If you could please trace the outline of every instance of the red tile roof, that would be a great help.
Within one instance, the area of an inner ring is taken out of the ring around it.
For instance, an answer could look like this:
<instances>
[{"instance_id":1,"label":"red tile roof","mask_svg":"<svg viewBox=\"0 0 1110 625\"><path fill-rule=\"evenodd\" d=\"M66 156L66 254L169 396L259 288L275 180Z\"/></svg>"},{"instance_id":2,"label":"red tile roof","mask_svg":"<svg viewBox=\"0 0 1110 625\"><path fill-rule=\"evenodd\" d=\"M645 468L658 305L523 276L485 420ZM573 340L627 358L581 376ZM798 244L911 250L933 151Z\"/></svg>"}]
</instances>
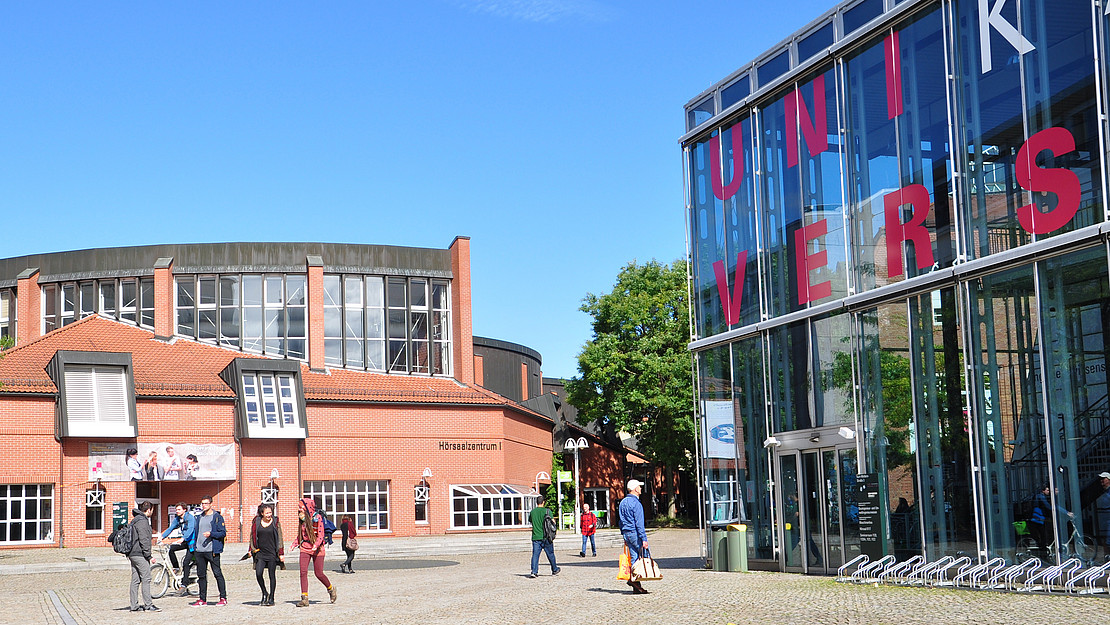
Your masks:
<instances>
[{"instance_id":1,"label":"red tile roof","mask_svg":"<svg viewBox=\"0 0 1110 625\"><path fill-rule=\"evenodd\" d=\"M0 359L0 393L57 393L56 389L45 368L58 350L130 353L132 357L136 396L177 397L234 397L234 392L218 375L233 359L265 357L183 339L157 340L150 331L127 324L95 316L90 316L26 344L7 350ZM546 417L479 386L467 386L452 378L394 375L338 369L315 373L302 363L302 377L306 400L371 402L500 405L548 421Z\"/></svg>"}]
</instances>

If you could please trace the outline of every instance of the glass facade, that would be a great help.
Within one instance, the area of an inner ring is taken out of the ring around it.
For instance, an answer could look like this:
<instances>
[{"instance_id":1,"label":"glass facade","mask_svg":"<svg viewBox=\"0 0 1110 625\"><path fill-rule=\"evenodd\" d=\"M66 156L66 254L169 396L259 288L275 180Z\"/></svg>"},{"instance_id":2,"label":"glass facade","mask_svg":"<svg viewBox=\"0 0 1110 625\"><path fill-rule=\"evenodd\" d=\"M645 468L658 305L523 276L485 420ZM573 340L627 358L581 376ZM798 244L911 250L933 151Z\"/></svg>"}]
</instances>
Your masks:
<instances>
[{"instance_id":1,"label":"glass facade","mask_svg":"<svg viewBox=\"0 0 1110 625\"><path fill-rule=\"evenodd\" d=\"M1110 276L1107 252L1106 161L1110 21L1087 1L1018 0L990 4L976 0L908 1L846 3L784 45L787 57L772 49L756 67L759 90L732 109L704 119L684 137L697 407L703 426L700 465L707 521L742 519L749 523L750 557L785 570L827 574L859 553L935 559L949 554L1019 561L1031 554L1054 562L1066 556L1070 536L1089 544L1110 540L1110 524L1098 517L1096 499L1105 492L1098 474L1110 470L1110 399L1106 368ZM857 497L877 488L882 503L875 537L861 534ZM732 411L735 450L729 454L710 444L724 409ZM733 77L713 89L718 102L736 103ZM1038 497L1046 519L1042 528L1030 522ZM815 54L833 45L834 55Z\"/></svg>"},{"instance_id":2,"label":"glass facade","mask_svg":"<svg viewBox=\"0 0 1110 625\"><path fill-rule=\"evenodd\" d=\"M103 279L92 281L41 284L42 332L46 333L70 324L87 316L95 314L152 329L154 325L154 277ZM13 313L15 299L11 297Z\"/></svg>"}]
</instances>

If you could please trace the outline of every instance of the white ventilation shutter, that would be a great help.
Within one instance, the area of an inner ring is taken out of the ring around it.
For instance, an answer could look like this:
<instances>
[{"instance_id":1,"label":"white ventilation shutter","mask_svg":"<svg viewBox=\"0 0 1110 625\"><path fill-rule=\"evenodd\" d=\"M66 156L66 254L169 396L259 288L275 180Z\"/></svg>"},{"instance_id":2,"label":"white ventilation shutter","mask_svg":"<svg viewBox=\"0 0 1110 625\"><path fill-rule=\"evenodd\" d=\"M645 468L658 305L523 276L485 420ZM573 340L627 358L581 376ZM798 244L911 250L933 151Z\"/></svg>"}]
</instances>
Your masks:
<instances>
[{"instance_id":1,"label":"white ventilation shutter","mask_svg":"<svg viewBox=\"0 0 1110 625\"><path fill-rule=\"evenodd\" d=\"M126 367L121 366L77 364L66 364L63 371L65 412L69 437L132 437L136 435L136 429L132 422L130 412L131 400Z\"/></svg>"},{"instance_id":2,"label":"white ventilation shutter","mask_svg":"<svg viewBox=\"0 0 1110 625\"><path fill-rule=\"evenodd\" d=\"M125 372L123 368L115 367L99 367L94 370L97 399L100 421L105 423L122 424L128 424L128 398L125 380Z\"/></svg>"},{"instance_id":3,"label":"white ventilation shutter","mask_svg":"<svg viewBox=\"0 0 1110 625\"><path fill-rule=\"evenodd\" d=\"M97 419L97 408L93 368L89 366L67 366L64 373L66 400L66 408L70 424L94 424Z\"/></svg>"}]
</instances>

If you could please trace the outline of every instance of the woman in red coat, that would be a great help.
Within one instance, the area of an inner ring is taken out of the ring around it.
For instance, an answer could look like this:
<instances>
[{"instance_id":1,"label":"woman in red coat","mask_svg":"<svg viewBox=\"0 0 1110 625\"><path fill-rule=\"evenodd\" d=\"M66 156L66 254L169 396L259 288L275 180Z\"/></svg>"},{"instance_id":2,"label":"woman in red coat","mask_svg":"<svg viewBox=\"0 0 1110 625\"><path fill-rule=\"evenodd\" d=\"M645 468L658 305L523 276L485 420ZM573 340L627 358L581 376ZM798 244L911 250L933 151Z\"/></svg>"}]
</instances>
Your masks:
<instances>
[{"instance_id":1,"label":"woman in red coat","mask_svg":"<svg viewBox=\"0 0 1110 625\"><path fill-rule=\"evenodd\" d=\"M296 604L298 608L309 606L308 591L308 570L310 563L318 580L327 588L331 603L335 602L337 598L337 592L334 586L323 572L324 558L325 554L323 546L325 537L323 516L317 512L315 502L312 498L305 497L299 501L299 519L297 537L292 548L300 550L300 570L301 600Z\"/></svg>"}]
</instances>

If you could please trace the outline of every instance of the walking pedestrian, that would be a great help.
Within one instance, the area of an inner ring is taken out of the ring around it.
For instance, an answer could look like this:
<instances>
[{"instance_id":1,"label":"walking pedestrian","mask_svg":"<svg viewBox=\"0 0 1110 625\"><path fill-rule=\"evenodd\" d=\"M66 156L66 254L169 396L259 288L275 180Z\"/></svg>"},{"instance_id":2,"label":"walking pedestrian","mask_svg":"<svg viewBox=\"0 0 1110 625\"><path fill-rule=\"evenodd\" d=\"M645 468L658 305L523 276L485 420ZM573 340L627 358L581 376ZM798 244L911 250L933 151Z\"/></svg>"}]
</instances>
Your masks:
<instances>
[{"instance_id":1,"label":"walking pedestrian","mask_svg":"<svg viewBox=\"0 0 1110 625\"><path fill-rule=\"evenodd\" d=\"M189 605L196 607L207 606L207 569L211 565L212 573L216 580L220 598L215 606L227 606L226 586L220 562L220 555L223 551L226 529L222 515L212 508L212 497L206 496L201 499L202 514L197 520L197 541L194 553L196 559L199 590L199 598Z\"/></svg>"},{"instance_id":2,"label":"walking pedestrian","mask_svg":"<svg viewBox=\"0 0 1110 625\"><path fill-rule=\"evenodd\" d=\"M252 523L249 548L254 559L256 579L262 593L259 606L273 606L276 587L276 572L279 562L284 566L284 544L279 520L274 514L273 505L264 503L258 506L257 514ZM269 590L265 584L263 574L268 571L269 577Z\"/></svg>"},{"instance_id":3,"label":"walking pedestrian","mask_svg":"<svg viewBox=\"0 0 1110 625\"><path fill-rule=\"evenodd\" d=\"M357 532L353 521L349 515L345 515L342 519L339 529L342 537L341 541L341 545L346 557L345 563L341 563L340 572L353 573L353 560L356 549L357 542L354 540L357 536Z\"/></svg>"},{"instance_id":4,"label":"walking pedestrian","mask_svg":"<svg viewBox=\"0 0 1110 625\"><path fill-rule=\"evenodd\" d=\"M152 602L150 587L151 576L152 532L150 520L154 507L150 501L143 501L133 512L134 517L129 528L125 528L119 531L130 531L133 539L132 547L128 555L131 566L130 597L130 608L131 612L142 611L161 611ZM140 594L142 602L140 606Z\"/></svg>"},{"instance_id":5,"label":"walking pedestrian","mask_svg":"<svg viewBox=\"0 0 1110 625\"><path fill-rule=\"evenodd\" d=\"M588 538L592 552L592 556L597 556L596 550L595 537L598 520L595 514L591 510L589 503L583 503L580 528L582 536L582 546L580 552L580 557L585 557L586 542Z\"/></svg>"},{"instance_id":6,"label":"walking pedestrian","mask_svg":"<svg viewBox=\"0 0 1110 625\"><path fill-rule=\"evenodd\" d=\"M323 547L325 538L323 517L316 509L315 501L307 496L299 501L299 519L297 536L294 545L300 552L300 572L301 598L296 607L305 607L309 606L308 589L308 570L311 565L317 578L327 589L331 603L335 603L337 596L337 590L324 573L323 569L325 553Z\"/></svg>"},{"instance_id":7,"label":"walking pedestrian","mask_svg":"<svg viewBox=\"0 0 1110 625\"><path fill-rule=\"evenodd\" d=\"M531 568L528 578L534 578L538 577L539 556L541 551L546 553L553 575L558 575L561 570L557 565L553 547L553 541L546 536L544 527L546 520L551 518L552 514L544 505L544 498L539 494L535 506L530 513L529 517L532 528L532 545Z\"/></svg>"},{"instance_id":8,"label":"walking pedestrian","mask_svg":"<svg viewBox=\"0 0 1110 625\"><path fill-rule=\"evenodd\" d=\"M627 485L627 494L620 502L618 511L621 531L625 544L629 549L632 566L640 557L642 552L647 549L647 539L643 508L639 498L642 492L642 482L632 478ZM629 579L628 585L633 587L634 594L648 594L637 579Z\"/></svg>"}]
</instances>

